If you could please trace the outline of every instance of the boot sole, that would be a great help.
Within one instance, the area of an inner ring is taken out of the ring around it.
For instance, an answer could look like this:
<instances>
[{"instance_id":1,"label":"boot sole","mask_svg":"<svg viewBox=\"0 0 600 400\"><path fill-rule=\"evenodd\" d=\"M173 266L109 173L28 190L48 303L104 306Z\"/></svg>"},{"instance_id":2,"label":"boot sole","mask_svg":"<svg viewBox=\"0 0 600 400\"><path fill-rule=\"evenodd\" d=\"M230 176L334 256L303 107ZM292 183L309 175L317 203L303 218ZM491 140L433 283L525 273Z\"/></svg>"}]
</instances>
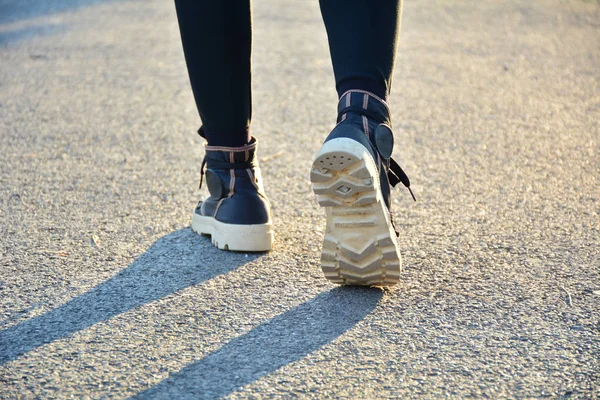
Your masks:
<instances>
[{"instance_id":1,"label":"boot sole","mask_svg":"<svg viewBox=\"0 0 600 400\"><path fill-rule=\"evenodd\" d=\"M374 160L366 148L355 140L344 138L338 138L326 142L318 152L312 167L310 177L313 189L319 203L326 210L327 226L322 250L321 265L325 277L335 283L345 285L378 286L389 286L397 284L400 277L402 262L394 229L380 189L379 174Z\"/></svg>"},{"instance_id":2,"label":"boot sole","mask_svg":"<svg viewBox=\"0 0 600 400\"><path fill-rule=\"evenodd\" d=\"M212 244L218 248L223 250L247 252L261 252L271 250L273 241L273 232L271 223L265 224L246 225L236 224L228 224L218 221L212 217L202 216L194 213L191 227L193 231L201 235L210 235Z\"/></svg>"}]
</instances>

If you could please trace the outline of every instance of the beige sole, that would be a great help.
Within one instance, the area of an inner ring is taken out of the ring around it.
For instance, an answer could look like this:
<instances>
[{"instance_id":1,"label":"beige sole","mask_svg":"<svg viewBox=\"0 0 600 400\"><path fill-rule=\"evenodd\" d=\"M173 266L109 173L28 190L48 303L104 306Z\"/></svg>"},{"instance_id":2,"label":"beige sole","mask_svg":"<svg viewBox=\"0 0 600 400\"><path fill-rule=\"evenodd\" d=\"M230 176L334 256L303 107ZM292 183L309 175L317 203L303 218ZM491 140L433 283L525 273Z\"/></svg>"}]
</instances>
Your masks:
<instances>
[{"instance_id":1,"label":"beige sole","mask_svg":"<svg viewBox=\"0 0 600 400\"><path fill-rule=\"evenodd\" d=\"M375 162L369 152L359 143L351 139L339 138L325 143L318 152L311 171L311 182L319 203L326 210L327 224L322 253L321 266L326 278L335 283L344 285L387 286L395 285L399 281L402 263L395 232L391 223L390 216L381 194L379 178Z\"/></svg>"},{"instance_id":2,"label":"beige sole","mask_svg":"<svg viewBox=\"0 0 600 400\"><path fill-rule=\"evenodd\" d=\"M272 250L273 232L271 224L243 225L222 223L211 217L201 216L194 212L192 220L192 230L201 235L210 235L212 243L218 248L224 250L248 252L259 252Z\"/></svg>"}]
</instances>

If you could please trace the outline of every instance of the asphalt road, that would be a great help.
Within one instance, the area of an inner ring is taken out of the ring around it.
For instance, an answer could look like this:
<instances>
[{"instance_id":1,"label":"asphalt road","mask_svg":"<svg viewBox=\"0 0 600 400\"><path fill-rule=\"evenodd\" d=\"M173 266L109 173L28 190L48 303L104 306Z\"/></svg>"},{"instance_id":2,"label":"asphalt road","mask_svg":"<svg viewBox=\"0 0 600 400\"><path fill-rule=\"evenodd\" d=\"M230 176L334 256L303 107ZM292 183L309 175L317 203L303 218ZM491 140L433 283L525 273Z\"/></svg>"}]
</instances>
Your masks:
<instances>
[{"instance_id":1,"label":"asphalt road","mask_svg":"<svg viewBox=\"0 0 600 400\"><path fill-rule=\"evenodd\" d=\"M268 254L229 253L217 250L190 230L203 150L195 131L199 124L187 78L172 2L156 0L103 1L99 0L0 0L0 398L212 398L216 397L387 398L393 397L592 398L600 395L600 8L598 1L406 1L392 103L397 156L413 181L417 204L401 189L394 200L405 266L401 285L390 290L336 287L324 280L318 267L325 217L310 189L308 174L312 158L335 121L335 95L325 33L316 1L255 0L254 125L266 189L275 209L276 247Z\"/></svg>"}]
</instances>

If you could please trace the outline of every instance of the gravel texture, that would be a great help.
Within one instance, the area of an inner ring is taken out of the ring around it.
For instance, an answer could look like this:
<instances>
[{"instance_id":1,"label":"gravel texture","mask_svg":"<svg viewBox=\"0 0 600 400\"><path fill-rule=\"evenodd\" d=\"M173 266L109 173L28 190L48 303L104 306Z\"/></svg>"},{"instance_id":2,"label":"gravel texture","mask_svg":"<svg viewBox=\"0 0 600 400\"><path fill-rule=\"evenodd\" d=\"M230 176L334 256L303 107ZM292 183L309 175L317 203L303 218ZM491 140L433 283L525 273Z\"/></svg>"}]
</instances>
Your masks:
<instances>
[{"instance_id":1,"label":"gravel texture","mask_svg":"<svg viewBox=\"0 0 600 400\"><path fill-rule=\"evenodd\" d=\"M405 263L402 284L389 290L334 287L323 278L318 266L325 217L309 187L308 174L313 156L335 121L336 96L324 29L316 1L254 1L254 124L266 190L273 204L276 237L274 250L267 254L226 253L189 230L191 213L201 193L197 189L203 149L195 131L199 124L186 73L172 2L155 0L104 1L98 0L0 0L0 398L212 398L217 397L388 398L392 397L593 398L600 395L600 8L598 1L406 1L392 103L397 156L413 181L417 204L404 189L396 192L394 202Z\"/></svg>"}]
</instances>

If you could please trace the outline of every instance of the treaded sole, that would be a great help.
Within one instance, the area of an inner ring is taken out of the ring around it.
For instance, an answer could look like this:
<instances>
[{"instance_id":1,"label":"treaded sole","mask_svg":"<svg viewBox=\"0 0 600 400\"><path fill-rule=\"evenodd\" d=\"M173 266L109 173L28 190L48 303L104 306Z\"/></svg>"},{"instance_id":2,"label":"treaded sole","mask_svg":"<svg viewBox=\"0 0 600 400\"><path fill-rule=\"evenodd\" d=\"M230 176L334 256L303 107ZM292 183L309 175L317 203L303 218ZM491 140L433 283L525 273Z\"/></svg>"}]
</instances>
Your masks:
<instances>
[{"instance_id":1,"label":"treaded sole","mask_svg":"<svg viewBox=\"0 0 600 400\"><path fill-rule=\"evenodd\" d=\"M250 225L232 224L223 223L212 217L202 216L194 212L191 227L193 231L201 235L210 235L212 244L218 248L224 250L250 252L260 252L272 250L273 232L271 223Z\"/></svg>"},{"instance_id":2,"label":"treaded sole","mask_svg":"<svg viewBox=\"0 0 600 400\"><path fill-rule=\"evenodd\" d=\"M327 225L321 259L321 267L326 278L335 283L345 285L380 286L391 286L397 284L400 278L402 263L395 232L386 206L381 193L378 173L375 162L367 149L353 139L338 138L326 142L318 152L312 167L310 176L314 192L320 205L326 209Z\"/></svg>"}]
</instances>

